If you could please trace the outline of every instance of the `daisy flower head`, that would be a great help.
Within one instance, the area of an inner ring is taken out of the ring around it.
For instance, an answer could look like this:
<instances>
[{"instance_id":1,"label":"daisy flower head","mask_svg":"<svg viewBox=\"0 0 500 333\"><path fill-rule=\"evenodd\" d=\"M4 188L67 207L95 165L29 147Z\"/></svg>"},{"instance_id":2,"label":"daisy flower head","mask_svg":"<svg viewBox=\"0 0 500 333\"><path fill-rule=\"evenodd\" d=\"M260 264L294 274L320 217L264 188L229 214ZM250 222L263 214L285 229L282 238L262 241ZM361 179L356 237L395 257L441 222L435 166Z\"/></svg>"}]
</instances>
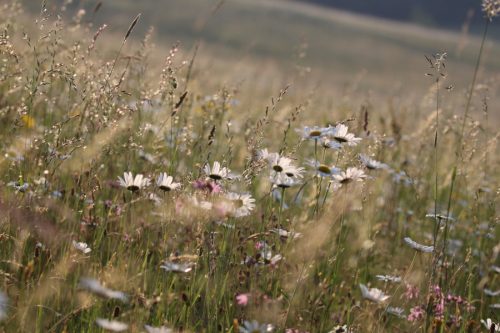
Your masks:
<instances>
[{"instance_id":1,"label":"daisy flower head","mask_svg":"<svg viewBox=\"0 0 500 333\"><path fill-rule=\"evenodd\" d=\"M165 192L171 191L180 188L181 184L173 181L173 177L172 176L168 176L167 173L163 172L164 173L160 173L159 177L157 178L156 183L159 189Z\"/></svg>"},{"instance_id":2,"label":"daisy flower head","mask_svg":"<svg viewBox=\"0 0 500 333\"><path fill-rule=\"evenodd\" d=\"M226 198L232 202L234 206L233 216L239 218L237 217L242 217L250 215L252 210L255 208L255 200L250 194L244 193L242 194L231 192L226 194Z\"/></svg>"},{"instance_id":3,"label":"daisy flower head","mask_svg":"<svg viewBox=\"0 0 500 333\"><path fill-rule=\"evenodd\" d=\"M330 331L327 333L348 333L353 331L346 326L348 325L337 325Z\"/></svg>"},{"instance_id":4,"label":"daisy flower head","mask_svg":"<svg viewBox=\"0 0 500 333\"><path fill-rule=\"evenodd\" d=\"M76 242L74 239L72 242L73 247L79 251L80 251L85 254L87 254L91 252L92 251L91 248L88 247L87 243L83 242Z\"/></svg>"},{"instance_id":5,"label":"daisy flower head","mask_svg":"<svg viewBox=\"0 0 500 333\"><path fill-rule=\"evenodd\" d=\"M221 180L229 177L230 175L230 171L227 167L222 167L220 163L221 162L215 161L212 167L210 167L210 164L206 164L203 169L206 175L210 178L216 181Z\"/></svg>"},{"instance_id":6,"label":"daisy flower head","mask_svg":"<svg viewBox=\"0 0 500 333\"><path fill-rule=\"evenodd\" d=\"M405 237L404 239L405 243L415 250L426 253L430 253L434 251L434 247L432 246L428 246L420 244L416 242L409 237Z\"/></svg>"},{"instance_id":7,"label":"daisy flower head","mask_svg":"<svg viewBox=\"0 0 500 333\"><path fill-rule=\"evenodd\" d=\"M163 265L159 267L168 272L181 273L188 273L193 270L192 269L192 265L188 264L169 262L171 261L165 261Z\"/></svg>"},{"instance_id":8,"label":"daisy flower head","mask_svg":"<svg viewBox=\"0 0 500 333\"><path fill-rule=\"evenodd\" d=\"M348 127L343 124L339 124L334 127L329 127L327 131L329 136L330 137L339 143L343 145L352 146L356 146L361 140L361 138L355 137L355 135L351 133L348 132Z\"/></svg>"},{"instance_id":9,"label":"daisy flower head","mask_svg":"<svg viewBox=\"0 0 500 333\"><path fill-rule=\"evenodd\" d=\"M387 307L386 312L400 318L405 318L404 309L399 307L389 307L391 306Z\"/></svg>"},{"instance_id":10,"label":"daisy flower head","mask_svg":"<svg viewBox=\"0 0 500 333\"><path fill-rule=\"evenodd\" d=\"M158 327L154 327L149 325L144 325L144 329L145 329L147 333L172 333L175 332L171 329L165 326Z\"/></svg>"},{"instance_id":11,"label":"daisy flower head","mask_svg":"<svg viewBox=\"0 0 500 333\"><path fill-rule=\"evenodd\" d=\"M334 140L332 140L328 137L327 136L323 136L320 140L320 143L323 148L328 149L338 150L342 148L342 144Z\"/></svg>"},{"instance_id":12,"label":"daisy flower head","mask_svg":"<svg viewBox=\"0 0 500 333\"><path fill-rule=\"evenodd\" d=\"M328 128L326 128L315 126L311 127L305 126L302 128L296 129L296 132L300 134L303 140L313 140L317 141L322 137L326 135L328 131Z\"/></svg>"},{"instance_id":13,"label":"daisy flower head","mask_svg":"<svg viewBox=\"0 0 500 333\"><path fill-rule=\"evenodd\" d=\"M261 324L259 323L255 320L251 321L244 321L243 325L239 327L240 331L240 333L264 333L273 332L274 328L273 325L269 324Z\"/></svg>"},{"instance_id":14,"label":"daisy flower head","mask_svg":"<svg viewBox=\"0 0 500 333\"><path fill-rule=\"evenodd\" d=\"M333 174L333 179L340 184L343 185L353 182L358 182L362 181L367 177L364 171L360 169L353 167L349 167L346 171L342 171L337 174Z\"/></svg>"},{"instance_id":15,"label":"daisy flower head","mask_svg":"<svg viewBox=\"0 0 500 333\"><path fill-rule=\"evenodd\" d=\"M381 281L388 282L398 283L402 281L402 278L398 276L384 275L376 275L376 278Z\"/></svg>"},{"instance_id":16,"label":"daisy flower head","mask_svg":"<svg viewBox=\"0 0 500 333\"><path fill-rule=\"evenodd\" d=\"M124 331L128 329L128 325L125 323L117 321L100 318L96 318L96 324L100 327L106 330L116 332L120 332Z\"/></svg>"},{"instance_id":17,"label":"daisy flower head","mask_svg":"<svg viewBox=\"0 0 500 333\"><path fill-rule=\"evenodd\" d=\"M291 177L285 174L272 172L270 176L270 181L277 187L284 189L294 186L299 184L299 183L295 177Z\"/></svg>"},{"instance_id":18,"label":"daisy flower head","mask_svg":"<svg viewBox=\"0 0 500 333\"><path fill-rule=\"evenodd\" d=\"M389 166L386 164L373 159L368 156L364 154L360 154L359 157L361 162L367 169L374 170L385 169L389 169Z\"/></svg>"},{"instance_id":19,"label":"daisy flower head","mask_svg":"<svg viewBox=\"0 0 500 333\"><path fill-rule=\"evenodd\" d=\"M304 170L303 168L295 166L292 159L287 157L281 156L277 153L269 153L266 148L260 152L261 158L267 161L272 172L279 173L283 173L291 177L296 177L301 178Z\"/></svg>"},{"instance_id":20,"label":"daisy flower head","mask_svg":"<svg viewBox=\"0 0 500 333\"><path fill-rule=\"evenodd\" d=\"M359 284L363 298L365 298L371 301L378 303L382 303L386 301L390 296L384 294L380 289L374 288L369 288L365 285L363 284Z\"/></svg>"},{"instance_id":21,"label":"daisy flower head","mask_svg":"<svg viewBox=\"0 0 500 333\"><path fill-rule=\"evenodd\" d=\"M81 278L79 284L79 288L86 290L96 295L104 298L113 299L117 299L125 303L128 302L128 298L126 294L120 291L112 290L102 286L100 282L94 279L90 278Z\"/></svg>"},{"instance_id":22,"label":"daisy flower head","mask_svg":"<svg viewBox=\"0 0 500 333\"><path fill-rule=\"evenodd\" d=\"M138 174L134 177L132 173L130 172L126 172L125 171L123 179L122 177L118 177L119 181L119 185L123 187L132 192L136 192L150 184L150 180L149 179L144 177L142 174Z\"/></svg>"},{"instance_id":23,"label":"daisy flower head","mask_svg":"<svg viewBox=\"0 0 500 333\"><path fill-rule=\"evenodd\" d=\"M500 327L499 323L494 322L491 318L487 318L486 320L482 319L481 322L490 332L500 332Z\"/></svg>"},{"instance_id":24,"label":"daisy flower head","mask_svg":"<svg viewBox=\"0 0 500 333\"><path fill-rule=\"evenodd\" d=\"M340 169L333 166L328 166L319 162L320 161L314 160L310 160L306 163L310 166L314 168L314 172L319 176L324 177L331 177L336 174L338 174L342 171Z\"/></svg>"},{"instance_id":25,"label":"daisy flower head","mask_svg":"<svg viewBox=\"0 0 500 333\"><path fill-rule=\"evenodd\" d=\"M487 18L491 21L495 17L500 15L500 0L483 0L482 3L482 10L486 15Z\"/></svg>"}]
</instances>

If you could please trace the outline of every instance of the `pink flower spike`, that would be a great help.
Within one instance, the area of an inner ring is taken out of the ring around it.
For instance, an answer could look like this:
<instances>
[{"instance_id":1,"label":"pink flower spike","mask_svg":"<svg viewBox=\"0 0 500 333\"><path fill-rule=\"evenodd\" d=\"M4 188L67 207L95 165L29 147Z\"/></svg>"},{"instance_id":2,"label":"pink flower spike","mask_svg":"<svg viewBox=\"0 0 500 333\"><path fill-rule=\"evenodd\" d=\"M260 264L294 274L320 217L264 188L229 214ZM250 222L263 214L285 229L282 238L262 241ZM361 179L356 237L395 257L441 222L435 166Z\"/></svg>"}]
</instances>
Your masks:
<instances>
[{"instance_id":1,"label":"pink flower spike","mask_svg":"<svg viewBox=\"0 0 500 333\"><path fill-rule=\"evenodd\" d=\"M247 294L243 293L245 294L240 294L236 296L236 300L238 305L245 306L248 304L249 300L249 294Z\"/></svg>"}]
</instances>

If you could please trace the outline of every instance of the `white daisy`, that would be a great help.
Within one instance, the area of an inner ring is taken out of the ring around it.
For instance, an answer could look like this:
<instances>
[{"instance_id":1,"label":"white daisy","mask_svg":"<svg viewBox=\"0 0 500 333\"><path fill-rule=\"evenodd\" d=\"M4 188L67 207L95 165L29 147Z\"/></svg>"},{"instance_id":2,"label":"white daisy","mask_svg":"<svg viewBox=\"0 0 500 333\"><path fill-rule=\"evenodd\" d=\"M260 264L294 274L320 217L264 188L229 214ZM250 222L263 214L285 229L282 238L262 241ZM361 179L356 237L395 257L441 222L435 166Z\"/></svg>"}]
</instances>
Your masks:
<instances>
[{"instance_id":1,"label":"white daisy","mask_svg":"<svg viewBox=\"0 0 500 333\"><path fill-rule=\"evenodd\" d=\"M120 186L121 186L133 192L135 192L149 185L150 184L150 180L149 179L144 177L142 174L138 174L134 177L132 173L130 172L125 172L123 178L119 177L118 176Z\"/></svg>"},{"instance_id":2,"label":"white daisy","mask_svg":"<svg viewBox=\"0 0 500 333\"><path fill-rule=\"evenodd\" d=\"M269 324L260 324L255 320L251 321L244 321L243 325L239 327L240 331L240 333L265 333L272 332L274 329L273 325Z\"/></svg>"},{"instance_id":3,"label":"white daisy","mask_svg":"<svg viewBox=\"0 0 500 333\"><path fill-rule=\"evenodd\" d=\"M340 173L336 174L333 175L333 179L340 184L344 185L355 181L359 182L362 181L367 177L363 170L354 167L350 167L345 171L341 171Z\"/></svg>"},{"instance_id":4,"label":"white daisy","mask_svg":"<svg viewBox=\"0 0 500 333\"><path fill-rule=\"evenodd\" d=\"M252 210L255 208L255 199L249 194L240 194L231 192L226 194L226 198L231 201L234 205L234 211L233 213L234 217L242 217L250 215Z\"/></svg>"},{"instance_id":5,"label":"white daisy","mask_svg":"<svg viewBox=\"0 0 500 333\"><path fill-rule=\"evenodd\" d=\"M376 275L376 278L382 281L387 282L391 282L398 283L402 281L401 277L396 276L384 275Z\"/></svg>"},{"instance_id":6,"label":"white daisy","mask_svg":"<svg viewBox=\"0 0 500 333\"><path fill-rule=\"evenodd\" d=\"M4 320L7 316L8 299L6 295L2 292L0 292L0 321Z\"/></svg>"},{"instance_id":7,"label":"white daisy","mask_svg":"<svg viewBox=\"0 0 500 333\"><path fill-rule=\"evenodd\" d=\"M488 289L484 289L484 294L491 297L495 297L500 295L500 290L493 291L493 290Z\"/></svg>"},{"instance_id":8,"label":"white daisy","mask_svg":"<svg viewBox=\"0 0 500 333\"><path fill-rule=\"evenodd\" d=\"M400 318L405 318L404 311L404 309L399 307L387 307L386 312L390 314L394 315Z\"/></svg>"},{"instance_id":9,"label":"white daisy","mask_svg":"<svg viewBox=\"0 0 500 333\"><path fill-rule=\"evenodd\" d=\"M128 329L128 325L125 323L117 321L100 318L96 318L96 324L103 329L115 332L120 332L124 331Z\"/></svg>"},{"instance_id":10,"label":"white daisy","mask_svg":"<svg viewBox=\"0 0 500 333\"><path fill-rule=\"evenodd\" d=\"M331 149L338 150L342 148L342 146L340 143L325 136L324 136L320 138L320 143L323 148L327 149Z\"/></svg>"},{"instance_id":11,"label":"white daisy","mask_svg":"<svg viewBox=\"0 0 500 333\"><path fill-rule=\"evenodd\" d=\"M306 163L314 168L315 173L318 175L322 177L331 177L336 174L338 174L342 171L340 169L333 166L328 166L319 162L320 161L314 160L310 160Z\"/></svg>"},{"instance_id":12,"label":"white daisy","mask_svg":"<svg viewBox=\"0 0 500 333\"><path fill-rule=\"evenodd\" d=\"M300 129L296 129L296 132L300 134L304 140L318 140L322 137L326 135L328 132L328 128L324 128L316 126L311 127L305 126L304 127Z\"/></svg>"},{"instance_id":13,"label":"white daisy","mask_svg":"<svg viewBox=\"0 0 500 333\"><path fill-rule=\"evenodd\" d=\"M362 296L367 299L374 302L379 303L385 302L390 296L386 295L380 290L376 288L369 288L365 285L363 284L359 284L362 294Z\"/></svg>"},{"instance_id":14,"label":"white daisy","mask_svg":"<svg viewBox=\"0 0 500 333\"><path fill-rule=\"evenodd\" d=\"M425 217L443 221L447 220L451 221L455 221L455 219L451 216L447 216L447 214L442 214L438 213L436 214L432 212L425 215Z\"/></svg>"},{"instance_id":15,"label":"white daisy","mask_svg":"<svg viewBox=\"0 0 500 333\"><path fill-rule=\"evenodd\" d=\"M168 272L181 273L188 273L193 270L192 269L192 265L188 264L169 262L171 261L165 261L163 265L159 266L161 268Z\"/></svg>"},{"instance_id":16,"label":"white daisy","mask_svg":"<svg viewBox=\"0 0 500 333\"><path fill-rule=\"evenodd\" d=\"M482 319L481 322L490 332L500 332L500 327L499 323L497 323L493 322L490 318L485 319L487 320Z\"/></svg>"},{"instance_id":17,"label":"white daisy","mask_svg":"<svg viewBox=\"0 0 500 333\"><path fill-rule=\"evenodd\" d=\"M159 327L155 327L147 325L144 325L145 330L149 333L171 333L175 332L171 329L167 327L163 326Z\"/></svg>"},{"instance_id":18,"label":"white daisy","mask_svg":"<svg viewBox=\"0 0 500 333\"><path fill-rule=\"evenodd\" d=\"M358 144L361 140L361 138L357 138L354 134L350 133L348 133L348 128L346 125L342 124L338 124L337 126L328 128L327 132L330 137L341 144L345 144L349 146L354 146Z\"/></svg>"},{"instance_id":19,"label":"white daisy","mask_svg":"<svg viewBox=\"0 0 500 333\"><path fill-rule=\"evenodd\" d=\"M221 180L228 177L230 175L230 171L229 169L225 167L221 167L221 165L218 161L214 161L212 169L209 164L206 164L203 169L206 175L210 178L214 180Z\"/></svg>"},{"instance_id":20,"label":"white daisy","mask_svg":"<svg viewBox=\"0 0 500 333\"><path fill-rule=\"evenodd\" d=\"M279 236L279 237L287 239L288 238L292 239L296 239L302 237L302 234L297 232L289 231L279 228L274 228L269 231L276 234Z\"/></svg>"},{"instance_id":21,"label":"white daisy","mask_svg":"<svg viewBox=\"0 0 500 333\"><path fill-rule=\"evenodd\" d=\"M288 188L299 184L295 177L290 177L285 174L281 173L271 173L270 180L275 186L282 188Z\"/></svg>"},{"instance_id":22,"label":"white daisy","mask_svg":"<svg viewBox=\"0 0 500 333\"><path fill-rule=\"evenodd\" d=\"M330 331L327 333L346 333L353 332L346 326L348 325L337 325Z\"/></svg>"},{"instance_id":23,"label":"white daisy","mask_svg":"<svg viewBox=\"0 0 500 333\"><path fill-rule=\"evenodd\" d=\"M406 244L407 244L414 249L425 253L430 253L434 251L434 247L432 246L428 246L420 244L414 241L409 237L405 237L404 240Z\"/></svg>"},{"instance_id":24,"label":"white daisy","mask_svg":"<svg viewBox=\"0 0 500 333\"><path fill-rule=\"evenodd\" d=\"M383 169L389 169L389 166L386 164L373 159L366 155L362 154L359 155L360 160L364 166L368 169L374 170Z\"/></svg>"},{"instance_id":25,"label":"white daisy","mask_svg":"<svg viewBox=\"0 0 500 333\"><path fill-rule=\"evenodd\" d=\"M129 300L126 294L122 292L109 289L101 285L99 281L89 278L82 278L79 283L79 287L92 293L104 298L113 299L117 299L125 303Z\"/></svg>"},{"instance_id":26,"label":"white daisy","mask_svg":"<svg viewBox=\"0 0 500 333\"><path fill-rule=\"evenodd\" d=\"M87 243L81 242L76 242L74 239L72 242L73 247L78 250L85 254L87 254L91 252L92 251L91 248L88 247Z\"/></svg>"},{"instance_id":27,"label":"white daisy","mask_svg":"<svg viewBox=\"0 0 500 333\"><path fill-rule=\"evenodd\" d=\"M164 173L160 173L159 177L157 178L156 183L159 189L165 192L175 190L179 188L180 188L181 184L179 183L173 182L173 178L172 176L168 176L167 173L162 172Z\"/></svg>"}]
</instances>

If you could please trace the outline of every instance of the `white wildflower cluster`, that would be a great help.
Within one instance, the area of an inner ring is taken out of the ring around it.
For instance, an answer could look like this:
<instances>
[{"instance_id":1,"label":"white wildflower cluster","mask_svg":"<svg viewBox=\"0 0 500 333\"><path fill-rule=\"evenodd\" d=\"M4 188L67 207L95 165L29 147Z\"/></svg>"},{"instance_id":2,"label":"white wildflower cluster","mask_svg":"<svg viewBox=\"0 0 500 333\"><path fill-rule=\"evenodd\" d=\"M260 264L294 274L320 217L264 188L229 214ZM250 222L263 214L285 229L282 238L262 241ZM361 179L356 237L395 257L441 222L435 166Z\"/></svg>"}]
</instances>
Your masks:
<instances>
[{"instance_id":1,"label":"white wildflower cluster","mask_svg":"<svg viewBox=\"0 0 500 333\"><path fill-rule=\"evenodd\" d=\"M482 3L482 10L490 21L495 17L499 16L500 14L500 0L483 0Z\"/></svg>"}]
</instances>

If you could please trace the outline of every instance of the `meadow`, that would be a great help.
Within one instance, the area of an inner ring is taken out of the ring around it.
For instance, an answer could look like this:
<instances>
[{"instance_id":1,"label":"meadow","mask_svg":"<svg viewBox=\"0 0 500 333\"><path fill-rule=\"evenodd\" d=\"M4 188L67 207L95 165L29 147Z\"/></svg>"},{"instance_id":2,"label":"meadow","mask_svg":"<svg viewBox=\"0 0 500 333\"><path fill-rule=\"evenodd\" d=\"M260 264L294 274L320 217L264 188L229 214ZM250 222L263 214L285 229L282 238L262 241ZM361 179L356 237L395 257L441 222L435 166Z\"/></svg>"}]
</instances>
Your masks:
<instances>
[{"instance_id":1,"label":"meadow","mask_svg":"<svg viewBox=\"0 0 500 333\"><path fill-rule=\"evenodd\" d=\"M485 34L474 36L370 19L292 2L244 1L172 1L162 17L151 1L86 2L84 7L42 1L40 5L4 0L0 7L0 332L289 332L499 332L500 228L496 206L500 189L498 152L500 45L486 30L499 17L499 0L482 0ZM198 12L194 20L185 13Z\"/></svg>"}]
</instances>

